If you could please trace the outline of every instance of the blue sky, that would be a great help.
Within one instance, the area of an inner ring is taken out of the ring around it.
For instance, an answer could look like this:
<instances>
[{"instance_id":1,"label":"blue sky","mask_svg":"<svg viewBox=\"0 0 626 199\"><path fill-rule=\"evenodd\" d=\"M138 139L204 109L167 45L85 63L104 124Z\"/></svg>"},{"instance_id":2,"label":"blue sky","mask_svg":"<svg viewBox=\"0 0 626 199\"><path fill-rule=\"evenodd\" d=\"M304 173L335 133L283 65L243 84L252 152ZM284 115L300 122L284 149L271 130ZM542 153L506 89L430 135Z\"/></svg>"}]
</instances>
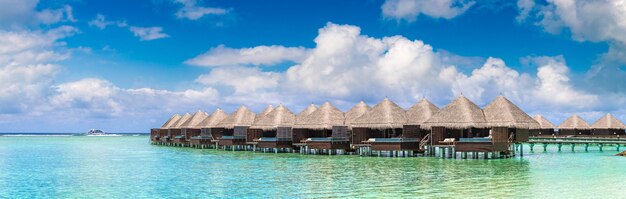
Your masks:
<instances>
[{"instance_id":1,"label":"blue sky","mask_svg":"<svg viewBox=\"0 0 626 199\"><path fill-rule=\"evenodd\" d=\"M147 1L66 1L8 0L0 3L0 77L0 132L80 132L92 127L115 132L137 132L158 126L172 114L190 112L200 109L211 112L218 107L230 112L242 104L258 111L270 104L284 103L296 113L309 104L329 101L345 111L361 99L372 105L387 96L406 108L425 96L440 107L461 94L483 106L502 93L531 114L542 114L557 124L572 114L580 114L591 123L607 112L626 120L626 75L624 71L626 48L626 3L622 0L600 1L549 0L489 1L454 0L278 1L155 0Z\"/></svg>"}]
</instances>

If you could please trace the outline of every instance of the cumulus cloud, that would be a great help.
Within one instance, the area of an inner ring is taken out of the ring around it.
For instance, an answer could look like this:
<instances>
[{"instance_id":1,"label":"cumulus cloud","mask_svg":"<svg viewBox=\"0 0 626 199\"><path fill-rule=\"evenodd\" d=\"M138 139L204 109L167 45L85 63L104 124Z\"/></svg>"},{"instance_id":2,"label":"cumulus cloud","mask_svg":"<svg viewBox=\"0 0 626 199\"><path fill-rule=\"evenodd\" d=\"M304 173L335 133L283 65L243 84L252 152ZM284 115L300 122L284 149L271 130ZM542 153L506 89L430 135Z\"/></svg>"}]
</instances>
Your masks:
<instances>
[{"instance_id":1,"label":"cumulus cloud","mask_svg":"<svg viewBox=\"0 0 626 199\"><path fill-rule=\"evenodd\" d=\"M57 42L57 40L73 35L77 30L69 26L62 26L45 32L41 31L30 32L32 31L0 31L0 105L0 115L8 113L20 113L28 111L36 112L42 108L48 94L52 92L50 87L54 82L56 75L59 71L59 66L53 63L69 58L69 54L64 48L62 43Z\"/></svg>"},{"instance_id":2,"label":"cumulus cloud","mask_svg":"<svg viewBox=\"0 0 626 199\"><path fill-rule=\"evenodd\" d=\"M125 114L129 114L145 116L146 113L152 113L156 112L161 113L165 109L170 111L175 110L186 110L190 107L197 108L210 106L215 104L219 94L217 90L211 88L207 88L200 90L194 90L190 89L182 91L178 91L158 90L149 88L129 89L120 88L105 80L94 78L87 78L76 81L60 84L56 86L54 95L52 95L50 103L55 109L60 110L67 115L74 114L95 117L121 117Z\"/></svg>"},{"instance_id":3,"label":"cumulus cloud","mask_svg":"<svg viewBox=\"0 0 626 199\"><path fill-rule=\"evenodd\" d=\"M432 46L419 40L412 40L399 35L379 38L364 35L357 26L328 23L318 31L314 47L310 49L276 46L262 46L238 49L223 47L217 47L197 57L209 56L209 61L201 62L208 66L230 66L210 68L210 72L200 76L185 90L167 90L148 88L122 88L104 79L89 78L59 83L55 81L61 67L57 62L70 56L61 39L78 31L66 25L49 31L0 32L0 114L1 122L19 122L23 118L31 117L30 121L38 120L53 121L82 128L93 128L108 122L120 128L145 128L149 125L157 126L171 113L191 112L200 109L209 111L217 106L231 110L242 103L258 110L269 103L274 104L282 102L293 107L313 102L330 101L346 109L359 99L374 103L387 96L406 107L425 96L441 106L462 93L482 106L500 94L504 94L530 113L551 113L551 117L565 117L574 112L597 115L598 110L606 111L617 110L626 103L623 93L600 94L581 88L570 75L566 62L562 57L531 57L525 59L537 67L537 71L528 73L519 72L499 58L492 57L480 60L464 57L434 50ZM259 67L287 61L295 63L285 71L263 71L271 68ZM455 63L472 63L482 62L470 68L471 73L461 71Z\"/></svg>"},{"instance_id":4,"label":"cumulus cloud","mask_svg":"<svg viewBox=\"0 0 626 199\"><path fill-rule=\"evenodd\" d=\"M23 26L24 24L33 25L44 24L49 25L61 22L77 22L73 15L73 11L71 6L65 5L60 8L52 9L48 8L39 10L37 7L39 0L0 0L0 26Z\"/></svg>"},{"instance_id":5,"label":"cumulus cloud","mask_svg":"<svg viewBox=\"0 0 626 199\"><path fill-rule=\"evenodd\" d=\"M163 28L161 27L144 27L130 26L129 30L137 37L142 41L147 41L170 37L168 36L170 35L163 33Z\"/></svg>"},{"instance_id":6,"label":"cumulus cloud","mask_svg":"<svg viewBox=\"0 0 626 199\"><path fill-rule=\"evenodd\" d=\"M536 2L529 0L519 0L518 5L522 4L526 1L533 2L520 7L520 17L528 16L534 24L543 27L545 31L554 34L559 34L566 30L574 40L580 41L605 42L609 43L609 50L605 54L601 55L597 62L591 68L586 75L584 83L592 88L597 92L602 92L603 95L624 95L626 91L621 85L625 84L626 72L624 68L626 61L623 56L626 55L626 39L626 0L549 0L546 2ZM620 101L614 99L611 101Z\"/></svg>"},{"instance_id":7,"label":"cumulus cloud","mask_svg":"<svg viewBox=\"0 0 626 199\"><path fill-rule=\"evenodd\" d=\"M219 45L205 53L186 61L187 64L199 66L223 66L246 65L274 65L288 61L297 62L301 61L307 54L307 50L302 47L286 47L274 45L272 46L259 46L251 48L247 48L237 49L226 47L223 45Z\"/></svg>"},{"instance_id":8,"label":"cumulus cloud","mask_svg":"<svg viewBox=\"0 0 626 199\"><path fill-rule=\"evenodd\" d=\"M198 6L198 0L174 0L175 3L182 5L182 6L175 14L177 18L180 18L192 20L196 20L201 18L206 15L223 15L228 14L229 10L223 8L213 7L208 7Z\"/></svg>"},{"instance_id":9,"label":"cumulus cloud","mask_svg":"<svg viewBox=\"0 0 626 199\"><path fill-rule=\"evenodd\" d=\"M570 79L567 75L569 69L566 65L562 57L537 57L532 59L539 67L537 75L538 81L538 85L534 92L535 92L535 96L544 101L549 103L549 105L567 105L571 107L581 109L594 107L598 101L598 96L575 90L570 84Z\"/></svg>"},{"instance_id":10,"label":"cumulus cloud","mask_svg":"<svg viewBox=\"0 0 626 199\"><path fill-rule=\"evenodd\" d=\"M462 14L475 4L475 1L461 0L386 0L382 6L382 13L384 17L400 20L414 21L419 15L425 15L434 18L439 18L450 19Z\"/></svg>"},{"instance_id":11,"label":"cumulus cloud","mask_svg":"<svg viewBox=\"0 0 626 199\"><path fill-rule=\"evenodd\" d=\"M554 33L560 33L563 28L567 28L571 33L573 38L580 41L605 41L610 40L626 42L626 11L626 0L549 0L544 4L540 4L530 0L518 0L518 6L520 10L520 17L524 18L530 14L537 18L536 24L542 26L547 32Z\"/></svg>"},{"instance_id":12,"label":"cumulus cloud","mask_svg":"<svg viewBox=\"0 0 626 199\"><path fill-rule=\"evenodd\" d=\"M486 104L498 95L502 94L534 111L543 110L583 110L597 107L599 97L574 86L568 76L569 69L562 57L533 57L528 59L538 67L537 73L522 73L506 65L503 60L496 58L488 58L480 66L474 66L470 74L463 73L449 60L451 56L448 52L436 52L433 47L419 40L410 40L401 36L377 38L362 35L358 26L329 24L319 30L319 34L315 39L316 46L299 62L284 72L263 72L257 67L243 67L239 66L213 69L209 74L200 77L195 81L203 84L233 89L231 99L246 102L242 99L253 99L257 96L275 95L264 100L269 101L281 101L294 104L305 104L313 100L330 100L340 102L355 102L359 100L376 101L385 96L390 97L401 104L408 105L423 97L427 97L436 102L444 103L462 94L480 104ZM477 61L473 58L469 58L473 62ZM216 55L215 60L221 59Z\"/></svg>"},{"instance_id":13,"label":"cumulus cloud","mask_svg":"<svg viewBox=\"0 0 626 199\"><path fill-rule=\"evenodd\" d=\"M135 129L148 123L158 124L162 121L155 121L155 115L166 115L174 112L191 111L216 106L220 94L216 89L206 86L193 89L178 90L174 91L149 88L121 88L106 80L95 78L88 78L61 83L57 82L58 75L64 68L58 63L69 58L73 49L67 48L62 40L75 34L78 30L70 26L61 26L45 31L30 31L26 30L14 31L0 30L0 124L5 124L0 131L56 131L94 128L104 124L110 124L120 128L128 128Z\"/></svg>"},{"instance_id":14,"label":"cumulus cloud","mask_svg":"<svg viewBox=\"0 0 626 199\"><path fill-rule=\"evenodd\" d=\"M215 68L208 74L199 76L195 81L203 85L220 89L220 92L224 94L222 103L226 106L230 105L234 107L244 104L257 107L264 106L268 103L275 103L273 104L284 102L281 100L288 100L288 96L283 96L279 89L283 74L278 72L266 72L257 67L224 67L222 68Z\"/></svg>"}]
</instances>

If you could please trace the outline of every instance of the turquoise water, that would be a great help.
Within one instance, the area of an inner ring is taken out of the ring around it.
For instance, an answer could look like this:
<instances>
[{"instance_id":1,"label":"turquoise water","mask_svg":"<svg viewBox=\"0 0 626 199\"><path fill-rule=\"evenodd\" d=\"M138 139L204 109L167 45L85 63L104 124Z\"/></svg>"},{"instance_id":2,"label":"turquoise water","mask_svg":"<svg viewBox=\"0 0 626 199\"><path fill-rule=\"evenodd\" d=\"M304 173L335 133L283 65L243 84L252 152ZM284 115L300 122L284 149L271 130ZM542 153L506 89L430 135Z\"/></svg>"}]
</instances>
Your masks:
<instances>
[{"instance_id":1,"label":"turquoise water","mask_svg":"<svg viewBox=\"0 0 626 199\"><path fill-rule=\"evenodd\" d=\"M455 160L419 157L415 158L398 158L343 156L320 156L293 154L271 154L176 148L150 145L147 136L131 137L0 137L0 198L233 198L268 198L377 197L461 198L474 197L504 198L626 198L626 158L613 156L616 152L614 148L603 152L591 147L589 152L584 152L582 148L575 152L556 152L556 147L550 148L548 153L538 152L542 147L535 147L536 153L528 153L522 158L495 160Z\"/></svg>"}]
</instances>

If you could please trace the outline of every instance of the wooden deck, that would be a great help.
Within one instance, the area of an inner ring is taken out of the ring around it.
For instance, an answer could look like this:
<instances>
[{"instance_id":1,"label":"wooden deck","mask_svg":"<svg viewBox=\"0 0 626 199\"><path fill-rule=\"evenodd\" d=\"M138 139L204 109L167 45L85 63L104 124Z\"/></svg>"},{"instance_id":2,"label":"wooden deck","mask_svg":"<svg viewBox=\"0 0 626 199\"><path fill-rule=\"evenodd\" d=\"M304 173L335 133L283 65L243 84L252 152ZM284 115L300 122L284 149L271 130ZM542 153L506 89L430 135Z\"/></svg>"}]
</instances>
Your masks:
<instances>
[{"instance_id":1,"label":"wooden deck","mask_svg":"<svg viewBox=\"0 0 626 199\"><path fill-rule=\"evenodd\" d=\"M588 152L589 146L597 146L601 152L605 146L614 146L618 152L622 146L626 146L626 138L596 138L590 137L586 138L582 137L573 137L569 138L531 138L529 141L531 151L534 151L534 145L543 145L543 151L547 151L547 145L557 145L558 151L562 151L562 146L566 145L570 146L573 152L577 146L583 146L586 152L587 150Z\"/></svg>"}]
</instances>

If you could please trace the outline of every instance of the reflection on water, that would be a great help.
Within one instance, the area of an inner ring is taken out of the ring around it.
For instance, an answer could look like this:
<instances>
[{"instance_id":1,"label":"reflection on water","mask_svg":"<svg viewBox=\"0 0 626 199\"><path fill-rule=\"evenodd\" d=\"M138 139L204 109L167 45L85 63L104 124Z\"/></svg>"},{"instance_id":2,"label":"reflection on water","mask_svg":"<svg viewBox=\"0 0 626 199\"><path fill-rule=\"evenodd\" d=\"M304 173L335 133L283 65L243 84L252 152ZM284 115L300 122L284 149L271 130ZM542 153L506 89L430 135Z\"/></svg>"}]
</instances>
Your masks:
<instances>
[{"instance_id":1,"label":"reflection on water","mask_svg":"<svg viewBox=\"0 0 626 199\"><path fill-rule=\"evenodd\" d=\"M125 198L130 197L154 198L165 197L190 198L241 197L282 197L291 198L350 197L487 197L491 198L526 197L613 197L626 193L620 189L626 179L626 158L614 157L612 152L577 152L573 153L539 152L528 154L522 158L494 160L455 160L431 158L389 158L346 156L314 156L310 155L239 152L163 147L150 145L146 136L134 137L0 137L0 197L22 198L47 197Z\"/></svg>"}]
</instances>

